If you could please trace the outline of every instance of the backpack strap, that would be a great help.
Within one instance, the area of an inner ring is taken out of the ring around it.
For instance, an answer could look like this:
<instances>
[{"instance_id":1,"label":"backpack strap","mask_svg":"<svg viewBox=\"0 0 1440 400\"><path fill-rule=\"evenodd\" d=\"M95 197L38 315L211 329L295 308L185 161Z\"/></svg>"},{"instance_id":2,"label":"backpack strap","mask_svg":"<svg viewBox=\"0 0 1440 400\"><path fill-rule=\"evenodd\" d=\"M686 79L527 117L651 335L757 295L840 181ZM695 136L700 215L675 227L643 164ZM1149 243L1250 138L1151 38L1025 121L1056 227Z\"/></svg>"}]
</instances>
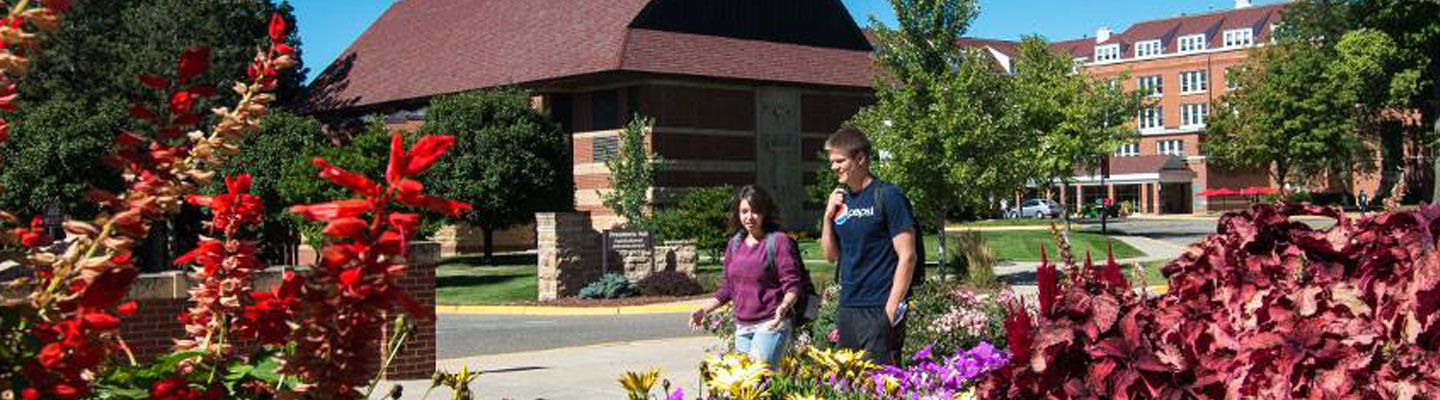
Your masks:
<instances>
[{"instance_id":1,"label":"backpack strap","mask_svg":"<svg viewBox=\"0 0 1440 400\"><path fill-rule=\"evenodd\" d=\"M734 251L737 246L743 242L744 230L735 233L728 242L725 255L726 259L722 260L722 266L728 262L728 257L732 256Z\"/></svg>"},{"instance_id":2,"label":"backpack strap","mask_svg":"<svg viewBox=\"0 0 1440 400\"><path fill-rule=\"evenodd\" d=\"M778 274L778 267L776 263L777 241L777 236L781 235L778 230L777 232L773 232L767 235L765 239L765 261L767 269L776 269Z\"/></svg>"}]
</instances>

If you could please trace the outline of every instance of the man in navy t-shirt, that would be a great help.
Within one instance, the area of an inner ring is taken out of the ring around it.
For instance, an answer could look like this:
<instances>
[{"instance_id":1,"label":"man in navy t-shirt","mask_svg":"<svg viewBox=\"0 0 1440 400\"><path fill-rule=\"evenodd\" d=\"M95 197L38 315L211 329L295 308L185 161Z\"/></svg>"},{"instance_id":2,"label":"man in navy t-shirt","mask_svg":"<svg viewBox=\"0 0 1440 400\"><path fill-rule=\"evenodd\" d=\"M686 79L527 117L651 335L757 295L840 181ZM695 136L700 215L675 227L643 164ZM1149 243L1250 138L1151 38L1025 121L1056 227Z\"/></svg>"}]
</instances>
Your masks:
<instances>
[{"instance_id":1,"label":"man in navy t-shirt","mask_svg":"<svg viewBox=\"0 0 1440 400\"><path fill-rule=\"evenodd\" d=\"M893 364L899 361L904 339L906 304L917 261L916 244L916 228L908 199L894 185L880 181L870 173L871 143L862 131L844 128L829 137L825 144L831 167L843 186L832 193L827 203L820 242L827 260L837 264L841 286L837 319L840 348L865 350L869 359L881 364Z\"/></svg>"}]
</instances>

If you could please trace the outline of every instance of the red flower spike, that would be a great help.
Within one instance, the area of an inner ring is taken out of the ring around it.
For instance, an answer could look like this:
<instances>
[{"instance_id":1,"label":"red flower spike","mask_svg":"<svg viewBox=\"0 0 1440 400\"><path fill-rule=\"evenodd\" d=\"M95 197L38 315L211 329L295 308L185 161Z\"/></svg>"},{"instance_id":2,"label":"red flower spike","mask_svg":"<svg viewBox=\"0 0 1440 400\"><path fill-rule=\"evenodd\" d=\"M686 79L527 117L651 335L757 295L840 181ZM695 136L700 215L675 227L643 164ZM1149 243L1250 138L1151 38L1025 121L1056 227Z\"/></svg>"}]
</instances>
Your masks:
<instances>
[{"instance_id":1,"label":"red flower spike","mask_svg":"<svg viewBox=\"0 0 1440 400\"><path fill-rule=\"evenodd\" d=\"M40 399L40 392L33 388L25 388L22 392L22 400L36 400Z\"/></svg>"},{"instance_id":2,"label":"red flower spike","mask_svg":"<svg viewBox=\"0 0 1440 400\"><path fill-rule=\"evenodd\" d=\"M139 75L139 80L146 86L156 90L164 90L169 87L170 83L167 79L153 75L143 74L145 75Z\"/></svg>"},{"instance_id":3,"label":"red flower spike","mask_svg":"<svg viewBox=\"0 0 1440 400\"><path fill-rule=\"evenodd\" d=\"M287 55L294 56L294 48L286 44L281 43L279 44L275 44L274 47L276 51L283 55Z\"/></svg>"},{"instance_id":4,"label":"red flower spike","mask_svg":"<svg viewBox=\"0 0 1440 400\"><path fill-rule=\"evenodd\" d=\"M211 50L207 47L188 48L183 52L179 58L178 65L178 70L181 77L186 79L194 77L204 73L210 68L211 58Z\"/></svg>"},{"instance_id":5,"label":"red flower spike","mask_svg":"<svg viewBox=\"0 0 1440 400\"><path fill-rule=\"evenodd\" d=\"M348 264L354 259L355 254L344 247L336 246L328 246L323 249L321 253L321 265L325 267L336 267Z\"/></svg>"},{"instance_id":6,"label":"red flower spike","mask_svg":"<svg viewBox=\"0 0 1440 400\"><path fill-rule=\"evenodd\" d=\"M354 192L363 196L370 197L378 196L380 192L380 186L370 179L362 174L350 172L334 166L321 158L318 157L312 160L312 164L321 168L320 177L324 178L336 184L347 188Z\"/></svg>"},{"instance_id":7,"label":"red flower spike","mask_svg":"<svg viewBox=\"0 0 1440 400\"><path fill-rule=\"evenodd\" d=\"M402 166L406 164L403 143L403 138L399 132L394 132L392 136L390 152L386 172L386 179L388 183L394 184L403 179L403 170Z\"/></svg>"},{"instance_id":8,"label":"red flower spike","mask_svg":"<svg viewBox=\"0 0 1440 400\"><path fill-rule=\"evenodd\" d=\"M138 305L136 301L133 300L122 304L118 306L116 310L119 315L127 317L132 316L138 311Z\"/></svg>"},{"instance_id":9,"label":"red flower spike","mask_svg":"<svg viewBox=\"0 0 1440 400\"><path fill-rule=\"evenodd\" d=\"M339 275L340 282L349 289L360 283L363 278L363 268L358 267L356 268L351 268L344 271Z\"/></svg>"},{"instance_id":10,"label":"red flower spike","mask_svg":"<svg viewBox=\"0 0 1440 400\"><path fill-rule=\"evenodd\" d=\"M170 112L174 115L183 114L189 112L194 107L195 98L192 93L185 91L174 92L169 102Z\"/></svg>"},{"instance_id":11,"label":"red flower spike","mask_svg":"<svg viewBox=\"0 0 1440 400\"><path fill-rule=\"evenodd\" d=\"M1113 245L1107 243L1107 250L1108 254L1106 267L1102 273L1102 277L1111 288L1120 289L1125 289L1130 287L1128 281L1123 274L1121 265L1116 262L1113 251Z\"/></svg>"},{"instance_id":12,"label":"red flower spike","mask_svg":"<svg viewBox=\"0 0 1440 400\"><path fill-rule=\"evenodd\" d=\"M407 176L421 173L428 169L441 156L445 154L455 141L454 136L428 136L418 141L406 156L407 162L402 174Z\"/></svg>"},{"instance_id":13,"label":"red flower spike","mask_svg":"<svg viewBox=\"0 0 1440 400\"><path fill-rule=\"evenodd\" d=\"M398 233L394 231L384 231L376 242L377 247L376 251L385 254L404 254L406 250L405 248L406 240Z\"/></svg>"},{"instance_id":14,"label":"red flower spike","mask_svg":"<svg viewBox=\"0 0 1440 400\"><path fill-rule=\"evenodd\" d=\"M277 43L281 43L285 42L285 37L287 33L287 28L285 20L282 15L277 13L272 15L269 27L269 36L272 42Z\"/></svg>"},{"instance_id":15,"label":"red flower spike","mask_svg":"<svg viewBox=\"0 0 1440 400\"><path fill-rule=\"evenodd\" d=\"M44 3L45 7L55 11L62 14L69 13L71 9L71 5L70 0L45 0Z\"/></svg>"},{"instance_id":16,"label":"red flower spike","mask_svg":"<svg viewBox=\"0 0 1440 400\"><path fill-rule=\"evenodd\" d=\"M227 177L225 181L229 194L244 194L249 192L253 181L251 175L247 174L240 174L239 176Z\"/></svg>"},{"instance_id":17,"label":"red flower spike","mask_svg":"<svg viewBox=\"0 0 1440 400\"><path fill-rule=\"evenodd\" d=\"M368 225L364 220L354 217L332 219L327 226L322 230L322 234L335 238L348 239L360 238L368 229Z\"/></svg>"},{"instance_id":18,"label":"red flower spike","mask_svg":"<svg viewBox=\"0 0 1440 400\"><path fill-rule=\"evenodd\" d=\"M147 121L155 121L156 118L154 112L143 106L136 104L132 104L129 108L130 115L135 118Z\"/></svg>"},{"instance_id":19,"label":"red flower spike","mask_svg":"<svg viewBox=\"0 0 1440 400\"><path fill-rule=\"evenodd\" d=\"M389 215L389 223L400 231L400 235L406 239L410 238L415 230L419 225L421 221L421 216L417 214L393 213Z\"/></svg>"},{"instance_id":20,"label":"red flower spike","mask_svg":"<svg viewBox=\"0 0 1440 400\"><path fill-rule=\"evenodd\" d=\"M91 312L82 314L84 323L84 327L88 329L107 330L118 328L120 322L118 318L109 314L101 312Z\"/></svg>"},{"instance_id":21,"label":"red flower spike","mask_svg":"<svg viewBox=\"0 0 1440 400\"><path fill-rule=\"evenodd\" d=\"M1058 272L1056 266L1049 262L1044 246L1042 245L1040 250L1042 259L1041 264L1037 270L1037 276L1039 311L1041 316L1049 317L1052 316L1053 306L1060 293Z\"/></svg>"},{"instance_id":22,"label":"red flower spike","mask_svg":"<svg viewBox=\"0 0 1440 400\"><path fill-rule=\"evenodd\" d=\"M371 203L366 200L342 200L332 202L309 205L299 205L291 207L290 211L308 219L316 221L329 221L337 218L352 217L361 215L369 211Z\"/></svg>"},{"instance_id":23,"label":"red flower spike","mask_svg":"<svg viewBox=\"0 0 1440 400\"><path fill-rule=\"evenodd\" d=\"M1003 323L1008 345L1013 356L1010 361L1015 365L1028 365L1030 360L1032 339L1032 324L1023 302L1018 304L1012 303L1006 307L1010 309Z\"/></svg>"},{"instance_id":24,"label":"red flower spike","mask_svg":"<svg viewBox=\"0 0 1440 400\"><path fill-rule=\"evenodd\" d=\"M213 198L209 196L200 195L196 194L186 194L186 202L189 204L201 207L207 208L211 207L213 202Z\"/></svg>"},{"instance_id":25,"label":"red flower spike","mask_svg":"<svg viewBox=\"0 0 1440 400\"><path fill-rule=\"evenodd\" d=\"M206 98L214 96L216 90L214 86L206 85L197 85L189 87L186 91L197 97L204 97Z\"/></svg>"}]
</instances>

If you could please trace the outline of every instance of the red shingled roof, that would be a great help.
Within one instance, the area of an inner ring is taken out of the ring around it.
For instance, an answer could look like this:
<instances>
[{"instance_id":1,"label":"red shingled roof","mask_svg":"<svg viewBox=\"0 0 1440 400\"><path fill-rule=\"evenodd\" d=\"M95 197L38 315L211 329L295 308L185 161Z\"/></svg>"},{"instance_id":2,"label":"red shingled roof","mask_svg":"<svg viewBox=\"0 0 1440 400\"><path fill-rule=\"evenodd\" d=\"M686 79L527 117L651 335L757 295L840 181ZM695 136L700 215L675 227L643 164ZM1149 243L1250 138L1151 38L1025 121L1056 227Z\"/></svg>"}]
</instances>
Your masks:
<instances>
[{"instance_id":1,"label":"red shingled roof","mask_svg":"<svg viewBox=\"0 0 1440 400\"><path fill-rule=\"evenodd\" d=\"M601 72L622 70L828 85L867 87L871 82L869 52L627 28L650 0L398 0L315 80L306 102L305 112L321 112L425 97L480 88L535 82Z\"/></svg>"}]
</instances>

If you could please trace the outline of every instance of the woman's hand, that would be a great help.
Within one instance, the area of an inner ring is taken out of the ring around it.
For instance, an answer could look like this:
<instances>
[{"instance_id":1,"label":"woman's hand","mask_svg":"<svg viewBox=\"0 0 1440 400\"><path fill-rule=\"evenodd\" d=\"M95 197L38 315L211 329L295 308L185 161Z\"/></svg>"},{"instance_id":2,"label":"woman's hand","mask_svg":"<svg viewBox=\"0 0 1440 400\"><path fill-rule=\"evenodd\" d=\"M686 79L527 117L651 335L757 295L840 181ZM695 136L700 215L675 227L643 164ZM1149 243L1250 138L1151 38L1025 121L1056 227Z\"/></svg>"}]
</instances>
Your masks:
<instances>
[{"instance_id":1,"label":"woman's hand","mask_svg":"<svg viewBox=\"0 0 1440 400\"><path fill-rule=\"evenodd\" d=\"M703 320L705 316L705 311L702 307L702 309L698 309L690 315L689 321L689 325L692 330L697 332L702 330L703 326Z\"/></svg>"},{"instance_id":2,"label":"woman's hand","mask_svg":"<svg viewBox=\"0 0 1440 400\"><path fill-rule=\"evenodd\" d=\"M774 317L763 326L766 330L773 331L779 329L789 317L789 311L787 307L781 307L776 310Z\"/></svg>"}]
</instances>

